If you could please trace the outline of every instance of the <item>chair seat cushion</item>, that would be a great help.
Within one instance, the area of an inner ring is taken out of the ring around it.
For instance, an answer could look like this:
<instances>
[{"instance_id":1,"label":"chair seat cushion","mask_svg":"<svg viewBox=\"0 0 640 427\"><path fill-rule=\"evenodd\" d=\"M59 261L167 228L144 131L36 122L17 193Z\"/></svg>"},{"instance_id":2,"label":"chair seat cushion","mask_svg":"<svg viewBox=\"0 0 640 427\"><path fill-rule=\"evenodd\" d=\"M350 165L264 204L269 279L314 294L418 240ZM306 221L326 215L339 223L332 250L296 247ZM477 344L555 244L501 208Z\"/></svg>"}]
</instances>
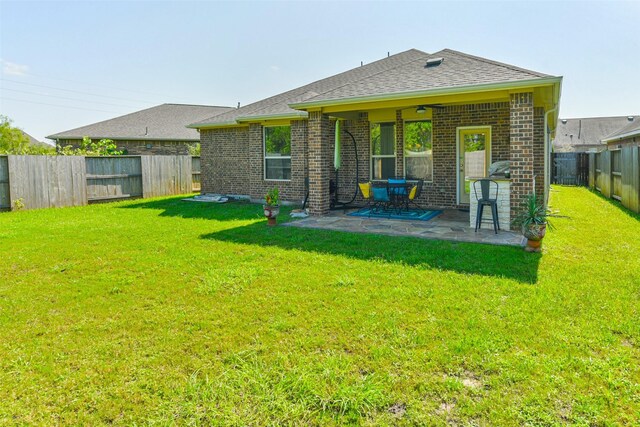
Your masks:
<instances>
[{"instance_id":1,"label":"chair seat cushion","mask_svg":"<svg viewBox=\"0 0 640 427\"><path fill-rule=\"evenodd\" d=\"M414 185L411 189L408 196L409 200L413 200L415 199L418 187L417 185Z\"/></svg>"},{"instance_id":2,"label":"chair seat cushion","mask_svg":"<svg viewBox=\"0 0 640 427\"><path fill-rule=\"evenodd\" d=\"M373 195L373 199L376 201L389 201L389 196L386 187L373 187L372 190Z\"/></svg>"},{"instance_id":3,"label":"chair seat cushion","mask_svg":"<svg viewBox=\"0 0 640 427\"><path fill-rule=\"evenodd\" d=\"M369 199L371 196L371 185L368 181L368 183L360 183L358 184L361 192L364 199Z\"/></svg>"}]
</instances>

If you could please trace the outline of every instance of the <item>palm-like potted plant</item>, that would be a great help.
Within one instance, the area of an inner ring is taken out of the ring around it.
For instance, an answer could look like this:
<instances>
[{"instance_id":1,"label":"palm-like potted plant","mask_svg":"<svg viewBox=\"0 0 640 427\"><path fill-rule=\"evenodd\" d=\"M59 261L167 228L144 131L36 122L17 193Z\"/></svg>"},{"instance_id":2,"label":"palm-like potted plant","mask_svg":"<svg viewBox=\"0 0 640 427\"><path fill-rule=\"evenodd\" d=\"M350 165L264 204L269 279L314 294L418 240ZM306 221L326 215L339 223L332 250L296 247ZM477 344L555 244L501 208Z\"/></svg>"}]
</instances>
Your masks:
<instances>
[{"instance_id":1,"label":"palm-like potted plant","mask_svg":"<svg viewBox=\"0 0 640 427\"><path fill-rule=\"evenodd\" d=\"M276 225L276 219L279 213L279 191L277 187L275 187L268 191L265 197L265 203L263 206L265 216L268 220L268 225L272 226Z\"/></svg>"},{"instance_id":2,"label":"palm-like potted plant","mask_svg":"<svg viewBox=\"0 0 640 427\"><path fill-rule=\"evenodd\" d=\"M539 199L535 194L529 194L522 205L523 209L521 213L514 219L514 223L521 225L523 234L527 239L527 250L536 251L540 251L541 242L546 233L547 227L552 230L554 226L550 223L549 218L554 216L551 212Z\"/></svg>"}]
</instances>

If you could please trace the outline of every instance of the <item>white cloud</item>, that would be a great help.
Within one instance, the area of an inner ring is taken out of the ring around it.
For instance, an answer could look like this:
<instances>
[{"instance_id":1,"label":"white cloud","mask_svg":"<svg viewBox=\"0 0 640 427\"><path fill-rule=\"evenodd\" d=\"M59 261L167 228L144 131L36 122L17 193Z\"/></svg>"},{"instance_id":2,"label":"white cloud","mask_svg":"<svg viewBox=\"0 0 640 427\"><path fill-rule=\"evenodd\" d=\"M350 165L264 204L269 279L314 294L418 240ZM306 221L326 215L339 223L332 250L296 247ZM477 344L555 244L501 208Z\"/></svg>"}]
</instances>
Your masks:
<instances>
[{"instance_id":1,"label":"white cloud","mask_svg":"<svg viewBox=\"0 0 640 427\"><path fill-rule=\"evenodd\" d=\"M280 67L276 65L271 65L270 68L272 71L276 72L280 71Z\"/></svg>"},{"instance_id":2,"label":"white cloud","mask_svg":"<svg viewBox=\"0 0 640 427\"><path fill-rule=\"evenodd\" d=\"M26 65L19 64L7 61L2 60L2 68L3 74L7 75L16 76L22 76L27 74L29 67Z\"/></svg>"}]
</instances>

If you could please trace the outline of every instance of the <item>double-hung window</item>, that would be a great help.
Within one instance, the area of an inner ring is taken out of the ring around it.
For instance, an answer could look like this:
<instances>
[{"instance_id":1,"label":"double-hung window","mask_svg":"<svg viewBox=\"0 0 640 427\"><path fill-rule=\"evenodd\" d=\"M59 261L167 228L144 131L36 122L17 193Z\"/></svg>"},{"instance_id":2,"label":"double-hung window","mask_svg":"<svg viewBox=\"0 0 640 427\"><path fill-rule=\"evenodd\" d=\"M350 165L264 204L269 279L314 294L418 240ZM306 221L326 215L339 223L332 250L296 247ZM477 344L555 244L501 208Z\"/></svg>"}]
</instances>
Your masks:
<instances>
[{"instance_id":1,"label":"double-hung window","mask_svg":"<svg viewBox=\"0 0 640 427\"><path fill-rule=\"evenodd\" d=\"M432 125L431 121L415 121L411 122L405 122L403 136L404 134L404 158L405 176L410 179L422 179L426 181L433 181L433 175L432 136Z\"/></svg>"},{"instance_id":2,"label":"double-hung window","mask_svg":"<svg viewBox=\"0 0 640 427\"><path fill-rule=\"evenodd\" d=\"M384 180L395 177L396 173L396 146L395 123L373 123L371 126L371 176L373 180Z\"/></svg>"},{"instance_id":3,"label":"double-hung window","mask_svg":"<svg viewBox=\"0 0 640 427\"><path fill-rule=\"evenodd\" d=\"M291 130L290 126L272 126L270 127L264 127L263 135L264 147L264 176L265 180L291 180Z\"/></svg>"}]
</instances>

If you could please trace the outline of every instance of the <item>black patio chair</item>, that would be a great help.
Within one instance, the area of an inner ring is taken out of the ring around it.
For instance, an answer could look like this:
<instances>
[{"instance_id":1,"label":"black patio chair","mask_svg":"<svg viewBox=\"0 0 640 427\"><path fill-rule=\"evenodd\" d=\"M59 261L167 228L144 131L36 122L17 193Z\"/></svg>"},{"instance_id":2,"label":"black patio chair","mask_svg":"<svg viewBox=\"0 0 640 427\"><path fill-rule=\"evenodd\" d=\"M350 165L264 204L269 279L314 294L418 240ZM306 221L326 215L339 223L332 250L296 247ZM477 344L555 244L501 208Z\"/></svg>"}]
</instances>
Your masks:
<instances>
[{"instance_id":1,"label":"black patio chair","mask_svg":"<svg viewBox=\"0 0 640 427\"><path fill-rule=\"evenodd\" d=\"M475 195L477 202L477 211L476 216L475 233L481 226L484 206L489 206L491 209L494 232L497 233L500 228L498 215L497 200L499 187L497 182L489 179L481 179L474 182L473 186ZM492 199L492 188L495 188L495 197ZM478 194L478 185L481 191L480 197Z\"/></svg>"},{"instance_id":2,"label":"black patio chair","mask_svg":"<svg viewBox=\"0 0 640 427\"><path fill-rule=\"evenodd\" d=\"M371 186L371 208L369 212L369 217L372 212L376 213L382 211L391 213L390 206L391 202L391 198L389 192L389 186L387 182L374 182Z\"/></svg>"},{"instance_id":3,"label":"black patio chair","mask_svg":"<svg viewBox=\"0 0 640 427\"><path fill-rule=\"evenodd\" d=\"M372 194L372 182L366 182L362 183L358 183L359 190L365 204L365 206L358 211L362 211L365 209L369 209L369 212L372 208L373 199Z\"/></svg>"}]
</instances>

